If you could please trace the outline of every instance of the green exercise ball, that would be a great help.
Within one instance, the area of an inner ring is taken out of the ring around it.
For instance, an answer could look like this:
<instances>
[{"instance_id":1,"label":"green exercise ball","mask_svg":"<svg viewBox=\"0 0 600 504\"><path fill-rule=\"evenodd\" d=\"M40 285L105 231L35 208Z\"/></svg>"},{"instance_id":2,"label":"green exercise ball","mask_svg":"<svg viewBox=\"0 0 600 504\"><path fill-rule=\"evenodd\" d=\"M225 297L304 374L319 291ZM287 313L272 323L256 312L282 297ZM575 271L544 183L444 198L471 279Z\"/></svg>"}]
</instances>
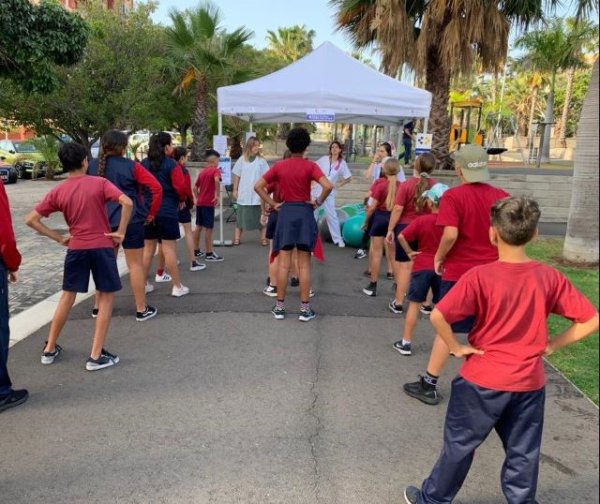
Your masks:
<instances>
[{"instance_id":1,"label":"green exercise ball","mask_svg":"<svg viewBox=\"0 0 600 504\"><path fill-rule=\"evenodd\" d=\"M361 247L363 243L364 231L363 233L362 227L365 221L366 215L364 212L356 215L347 220L343 228L343 238L346 244L352 247Z\"/></svg>"},{"instance_id":2,"label":"green exercise ball","mask_svg":"<svg viewBox=\"0 0 600 504\"><path fill-rule=\"evenodd\" d=\"M351 204L345 205L341 207L341 210L345 211L349 216L349 217L353 217L358 214L362 212L364 212L364 205L361 203L357 203L355 204Z\"/></svg>"},{"instance_id":3,"label":"green exercise ball","mask_svg":"<svg viewBox=\"0 0 600 504\"><path fill-rule=\"evenodd\" d=\"M326 219L324 215L319 221L319 230L321 238L324 242L332 243L332 239ZM341 209L337 209L336 212L339 220L340 228L342 232L345 224L349 218L349 216L346 212Z\"/></svg>"}]
</instances>

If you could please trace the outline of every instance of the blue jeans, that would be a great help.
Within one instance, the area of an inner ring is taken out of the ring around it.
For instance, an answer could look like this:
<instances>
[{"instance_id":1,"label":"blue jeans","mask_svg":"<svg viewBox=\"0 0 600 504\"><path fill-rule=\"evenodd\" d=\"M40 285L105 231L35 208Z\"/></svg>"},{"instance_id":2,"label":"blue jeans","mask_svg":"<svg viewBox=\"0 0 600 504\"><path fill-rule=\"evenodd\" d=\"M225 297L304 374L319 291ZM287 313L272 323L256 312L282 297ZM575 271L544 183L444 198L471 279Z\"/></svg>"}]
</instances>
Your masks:
<instances>
[{"instance_id":1,"label":"blue jeans","mask_svg":"<svg viewBox=\"0 0 600 504\"><path fill-rule=\"evenodd\" d=\"M502 442L505 454L505 458L501 473L501 486L508 504L535 504L544 417L545 389L529 392L502 392L480 387L458 376L452 383L452 390L446 417L442 453L431 474L423 483L419 504L451 504L458 493L470 469L476 449L484 442L492 430L496 431Z\"/></svg>"},{"instance_id":2,"label":"blue jeans","mask_svg":"<svg viewBox=\"0 0 600 504\"><path fill-rule=\"evenodd\" d=\"M10 334L9 329L8 285L8 271L0 258L0 396L9 394L12 390L12 384L8 373L7 364Z\"/></svg>"},{"instance_id":3,"label":"blue jeans","mask_svg":"<svg viewBox=\"0 0 600 504\"><path fill-rule=\"evenodd\" d=\"M404 157L404 163L405 165L409 164L411 156L412 146L412 140L410 139L405 139L403 140L404 150L405 148Z\"/></svg>"}]
</instances>

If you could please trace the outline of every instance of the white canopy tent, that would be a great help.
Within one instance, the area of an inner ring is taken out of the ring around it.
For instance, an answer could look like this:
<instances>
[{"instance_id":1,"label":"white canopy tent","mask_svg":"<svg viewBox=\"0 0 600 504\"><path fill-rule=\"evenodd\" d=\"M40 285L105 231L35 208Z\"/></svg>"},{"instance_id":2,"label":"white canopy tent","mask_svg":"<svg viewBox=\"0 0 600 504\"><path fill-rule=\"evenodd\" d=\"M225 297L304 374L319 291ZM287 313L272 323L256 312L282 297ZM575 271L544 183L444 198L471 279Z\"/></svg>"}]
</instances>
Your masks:
<instances>
[{"instance_id":1,"label":"white canopy tent","mask_svg":"<svg viewBox=\"0 0 600 504\"><path fill-rule=\"evenodd\" d=\"M236 116L251 122L264 123L307 122L307 114L324 113L330 115L330 122L372 125L400 125L407 118L428 118L432 100L430 92L404 84L365 65L347 54L329 42L325 42L312 52L288 66L271 74L245 83L219 88L217 92L219 119L224 115Z\"/></svg>"}]
</instances>

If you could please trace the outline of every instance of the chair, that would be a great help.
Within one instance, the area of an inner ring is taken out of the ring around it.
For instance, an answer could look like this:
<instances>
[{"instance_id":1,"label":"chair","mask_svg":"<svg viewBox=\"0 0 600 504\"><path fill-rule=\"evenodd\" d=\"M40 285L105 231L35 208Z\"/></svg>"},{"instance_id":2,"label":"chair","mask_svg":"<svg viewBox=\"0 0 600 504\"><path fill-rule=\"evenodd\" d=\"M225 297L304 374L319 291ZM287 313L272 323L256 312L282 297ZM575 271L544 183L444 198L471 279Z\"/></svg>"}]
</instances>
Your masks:
<instances>
[{"instance_id":1,"label":"chair","mask_svg":"<svg viewBox=\"0 0 600 504\"><path fill-rule=\"evenodd\" d=\"M228 201L228 205L231 210L231 212L226 219L225 223L232 223L237 221L237 210L238 206L233 197L233 185L225 185L225 189Z\"/></svg>"}]
</instances>

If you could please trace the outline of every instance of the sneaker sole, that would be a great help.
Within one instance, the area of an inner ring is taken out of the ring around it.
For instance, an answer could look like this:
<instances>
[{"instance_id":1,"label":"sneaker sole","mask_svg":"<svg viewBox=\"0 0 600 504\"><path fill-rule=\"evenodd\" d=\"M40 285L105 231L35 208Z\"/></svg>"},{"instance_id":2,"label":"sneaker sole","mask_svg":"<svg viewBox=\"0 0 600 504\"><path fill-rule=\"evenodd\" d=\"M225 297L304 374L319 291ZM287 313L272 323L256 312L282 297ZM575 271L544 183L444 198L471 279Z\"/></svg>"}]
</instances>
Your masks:
<instances>
[{"instance_id":1,"label":"sneaker sole","mask_svg":"<svg viewBox=\"0 0 600 504\"><path fill-rule=\"evenodd\" d=\"M407 490L405 490L403 494L404 495L405 503L408 504L414 504L409 498L407 494Z\"/></svg>"},{"instance_id":2,"label":"sneaker sole","mask_svg":"<svg viewBox=\"0 0 600 504\"><path fill-rule=\"evenodd\" d=\"M363 289L362 292L369 297L376 297L376 293L371 292L373 291L368 291L365 289Z\"/></svg>"},{"instance_id":3,"label":"sneaker sole","mask_svg":"<svg viewBox=\"0 0 600 504\"><path fill-rule=\"evenodd\" d=\"M425 316L430 316L431 314L431 312L420 310L420 313Z\"/></svg>"},{"instance_id":4,"label":"sneaker sole","mask_svg":"<svg viewBox=\"0 0 600 504\"><path fill-rule=\"evenodd\" d=\"M202 268L190 268L190 271L193 272L198 272L203 271L207 269L206 267Z\"/></svg>"},{"instance_id":5,"label":"sneaker sole","mask_svg":"<svg viewBox=\"0 0 600 504\"><path fill-rule=\"evenodd\" d=\"M155 317L158 313L157 309L153 314L150 315L143 318L138 318L136 315L136 321L139 322L143 322L151 319Z\"/></svg>"},{"instance_id":6,"label":"sneaker sole","mask_svg":"<svg viewBox=\"0 0 600 504\"><path fill-rule=\"evenodd\" d=\"M155 283L168 283L172 281L172 280L170 277L168 280L162 279L161 280L155 279Z\"/></svg>"},{"instance_id":7,"label":"sneaker sole","mask_svg":"<svg viewBox=\"0 0 600 504\"><path fill-rule=\"evenodd\" d=\"M109 363L103 365L99 365L86 363L86 370L91 372L96 371L110 367L114 366L118 363L120 359L117 357L116 359L112 360L111 359Z\"/></svg>"},{"instance_id":8,"label":"sneaker sole","mask_svg":"<svg viewBox=\"0 0 600 504\"><path fill-rule=\"evenodd\" d=\"M273 314L273 315L276 321L277 320L283 320L285 319L285 315L279 315Z\"/></svg>"},{"instance_id":9,"label":"sneaker sole","mask_svg":"<svg viewBox=\"0 0 600 504\"><path fill-rule=\"evenodd\" d=\"M190 294L190 292L187 292L178 294L171 293L171 295L172 297L179 298Z\"/></svg>"},{"instance_id":10,"label":"sneaker sole","mask_svg":"<svg viewBox=\"0 0 600 504\"><path fill-rule=\"evenodd\" d=\"M398 310L394 308L390 305L388 305L388 308L391 313L395 314L400 315L404 314L404 310Z\"/></svg>"},{"instance_id":11,"label":"sneaker sole","mask_svg":"<svg viewBox=\"0 0 600 504\"><path fill-rule=\"evenodd\" d=\"M223 258L219 259L213 259L205 258L205 261L208 262L214 262L212 263L219 262L223 262L224 260Z\"/></svg>"},{"instance_id":12,"label":"sneaker sole","mask_svg":"<svg viewBox=\"0 0 600 504\"><path fill-rule=\"evenodd\" d=\"M266 296L273 298L277 297L277 293L276 292L272 293L268 293L263 291L263 294Z\"/></svg>"},{"instance_id":13,"label":"sneaker sole","mask_svg":"<svg viewBox=\"0 0 600 504\"><path fill-rule=\"evenodd\" d=\"M307 316L299 316L299 321L304 322L306 322L305 323L315 319L316 318L316 314L315 316L305 317Z\"/></svg>"},{"instance_id":14,"label":"sneaker sole","mask_svg":"<svg viewBox=\"0 0 600 504\"><path fill-rule=\"evenodd\" d=\"M437 405L440 403L441 397L439 396L435 399L431 399L418 394L415 394L404 388L404 392L409 396L418 400L425 404L433 406Z\"/></svg>"},{"instance_id":15,"label":"sneaker sole","mask_svg":"<svg viewBox=\"0 0 600 504\"><path fill-rule=\"evenodd\" d=\"M97 314L93 314L91 315L92 319L97 319L98 315Z\"/></svg>"},{"instance_id":16,"label":"sneaker sole","mask_svg":"<svg viewBox=\"0 0 600 504\"><path fill-rule=\"evenodd\" d=\"M44 357L42 356L41 360L41 364L44 365L50 365L54 363L57 357L58 356L52 357Z\"/></svg>"},{"instance_id":17,"label":"sneaker sole","mask_svg":"<svg viewBox=\"0 0 600 504\"><path fill-rule=\"evenodd\" d=\"M410 351L402 350L394 345L392 345L394 349L395 350L401 354L401 355L408 356L412 355L412 351Z\"/></svg>"}]
</instances>

